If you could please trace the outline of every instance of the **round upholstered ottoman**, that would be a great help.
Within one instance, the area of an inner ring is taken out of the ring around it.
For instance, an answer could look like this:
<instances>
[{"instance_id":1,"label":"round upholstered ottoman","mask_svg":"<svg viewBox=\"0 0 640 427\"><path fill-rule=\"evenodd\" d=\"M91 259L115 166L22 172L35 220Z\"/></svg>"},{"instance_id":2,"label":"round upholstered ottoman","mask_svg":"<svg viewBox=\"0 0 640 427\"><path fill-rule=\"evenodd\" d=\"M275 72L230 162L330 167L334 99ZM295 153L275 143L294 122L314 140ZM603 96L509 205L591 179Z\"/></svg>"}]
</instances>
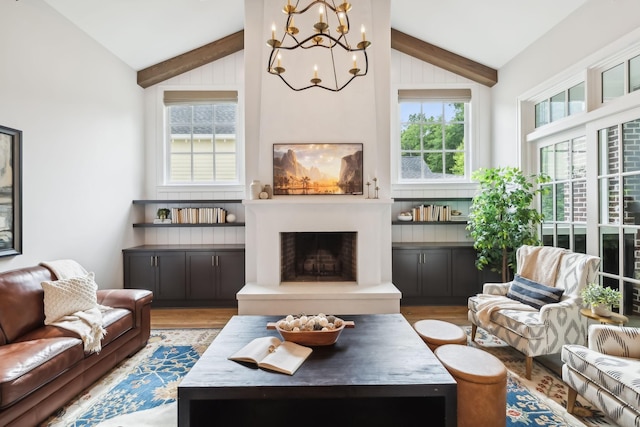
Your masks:
<instances>
[{"instance_id":1,"label":"round upholstered ottoman","mask_svg":"<svg viewBox=\"0 0 640 427\"><path fill-rule=\"evenodd\" d=\"M457 382L457 427L506 427L506 399L507 371L504 365L499 359L487 352L477 348L459 345L444 345L437 348L434 352L436 356Z\"/></svg>"},{"instance_id":2,"label":"round upholstered ottoman","mask_svg":"<svg viewBox=\"0 0 640 427\"><path fill-rule=\"evenodd\" d=\"M441 345L450 344L456 344L467 345L467 336L464 330L458 326L444 321L428 319L415 322L413 326L416 331L432 351Z\"/></svg>"}]
</instances>

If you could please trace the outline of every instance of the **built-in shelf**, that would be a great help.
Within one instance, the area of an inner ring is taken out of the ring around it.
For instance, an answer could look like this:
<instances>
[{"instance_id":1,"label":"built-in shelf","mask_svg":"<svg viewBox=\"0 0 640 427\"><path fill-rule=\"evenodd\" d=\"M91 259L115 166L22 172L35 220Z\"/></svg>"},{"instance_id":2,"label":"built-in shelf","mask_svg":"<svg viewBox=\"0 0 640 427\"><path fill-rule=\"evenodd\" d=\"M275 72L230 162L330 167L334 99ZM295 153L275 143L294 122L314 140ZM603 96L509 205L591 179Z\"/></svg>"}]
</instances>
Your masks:
<instances>
[{"instance_id":1,"label":"built-in shelf","mask_svg":"<svg viewBox=\"0 0 640 427\"><path fill-rule=\"evenodd\" d=\"M134 223L133 226L135 228L142 228L149 227L147 228L160 227L174 227L178 228L191 227L241 227L245 226L245 222L234 222L232 223L169 223L165 224L143 223Z\"/></svg>"},{"instance_id":2,"label":"built-in shelf","mask_svg":"<svg viewBox=\"0 0 640 427\"><path fill-rule=\"evenodd\" d=\"M132 200L134 205L183 205L211 205L234 204L242 203L242 199L146 199L142 200ZM245 227L245 222L227 222L223 223L143 223L134 223L133 228L178 228L197 227L201 228L220 227Z\"/></svg>"},{"instance_id":3,"label":"built-in shelf","mask_svg":"<svg viewBox=\"0 0 640 427\"><path fill-rule=\"evenodd\" d=\"M463 225L467 226L467 221L392 221L392 225Z\"/></svg>"},{"instance_id":4,"label":"built-in shelf","mask_svg":"<svg viewBox=\"0 0 640 427\"><path fill-rule=\"evenodd\" d=\"M472 197L400 197L398 198L393 198L393 202L410 202L426 204L446 204L446 202L466 202L471 203ZM418 226L427 225L458 225L467 226L467 220L447 221L408 221L392 220L392 225L398 225L407 226L414 225ZM395 211L393 219L398 215Z\"/></svg>"},{"instance_id":5,"label":"built-in shelf","mask_svg":"<svg viewBox=\"0 0 640 427\"><path fill-rule=\"evenodd\" d=\"M240 203L243 201L240 199L197 199L193 200L177 199L159 199L155 200L133 200L133 204L220 204L231 203L233 204Z\"/></svg>"}]
</instances>

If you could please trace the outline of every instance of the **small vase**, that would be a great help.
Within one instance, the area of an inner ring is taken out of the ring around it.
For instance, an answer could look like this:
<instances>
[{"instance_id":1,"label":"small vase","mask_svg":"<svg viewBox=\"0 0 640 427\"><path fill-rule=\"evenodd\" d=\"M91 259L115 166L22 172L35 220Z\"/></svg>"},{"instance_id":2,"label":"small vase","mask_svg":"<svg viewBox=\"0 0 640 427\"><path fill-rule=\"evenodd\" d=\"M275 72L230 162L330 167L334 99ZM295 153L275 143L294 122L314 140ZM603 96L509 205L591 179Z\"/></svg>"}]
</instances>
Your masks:
<instances>
[{"instance_id":1,"label":"small vase","mask_svg":"<svg viewBox=\"0 0 640 427\"><path fill-rule=\"evenodd\" d=\"M610 317L612 313L610 309L612 307L611 306L603 304L600 304L596 305L592 305L591 308L592 313L599 316L604 317Z\"/></svg>"},{"instance_id":2,"label":"small vase","mask_svg":"<svg viewBox=\"0 0 640 427\"><path fill-rule=\"evenodd\" d=\"M250 185L250 199L254 200L259 199L259 195L262 190L262 188L259 180L253 180L251 184Z\"/></svg>"}]
</instances>

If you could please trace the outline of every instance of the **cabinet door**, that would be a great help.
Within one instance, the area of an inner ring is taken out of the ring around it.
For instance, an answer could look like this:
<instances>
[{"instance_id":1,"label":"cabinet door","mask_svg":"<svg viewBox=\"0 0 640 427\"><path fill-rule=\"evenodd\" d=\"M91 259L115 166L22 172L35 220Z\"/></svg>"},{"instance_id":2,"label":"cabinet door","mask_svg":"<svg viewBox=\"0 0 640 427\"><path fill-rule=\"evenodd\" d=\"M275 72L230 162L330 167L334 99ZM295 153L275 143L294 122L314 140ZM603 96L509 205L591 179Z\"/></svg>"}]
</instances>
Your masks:
<instances>
[{"instance_id":1,"label":"cabinet door","mask_svg":"<svg viewBox=\"0 0 640 427\"><path fill-rule=\"evenodd\" d=\"M157 260L157 287L158 291L157 298L160 300L184 299L186 294L185 289L185 252L156 252Z\"/></svg>"},{"instance_id":2,"label":"cabinet door","mask_svg":"<svg viewBox=\"0 0 640 427\"><path fill-rule=\"evenodd\" d=\"M448 249L422 249L422 296L450 296L450 273L451 251Z\"/></svg>"},{"instance_id":3,"label":"cabinet door","mask_svg":"<svg viewBox=\"0 0 640 427\"><path fill-rule=\"evenodd\" d=\"M421 251L410 249L392 249L392 278L393 284L402 292L402 298L409 297L415 297L420 295L420 274L419 270L421 266Z\"/></svg>"},{"instance_id":4,"label":"cabinet door","mask_svg":"<svg viewBox=\"0 0 640 427\"><path fill-rule=\"evenodd\" d=\"M476 251L472 248L457 248L452 250L452 296L467 297L475 295L481 291L479 275L479 271L475 265L476 256Z\"/></svg>"},{"instance_id":5,"label":"cabinet door","mask_svg":"<svg viewBox=\"0 0 640 427\"><path fill-rule=\"evenodd\" d=\"M218 251L216 254L218 258L217 268L218 272L218 298L222 300L236 300L236 294L245 284L245 251Z\"/></svg>"},{"instance_id":6,"label":"cabinet door","mask_svg":"<svg viewBox=\"0 0 640 427\"><path fill-rule=\"evenodd\" d=\"M155 297L157 293L156 284L156 272L155 261L153 252L131 252L124 254L124 287L134 289L144 289L152 291Z\"/></svg>"},{"instance_id":7,"label":"cabinet door","mask_svg":"<svg viewBox=\"0 0 640 427\"><path fill-rule=\"evenodd\" d=\"M215 299L216 285L215 252L210 251L208 252L187 252L187 267L188 299Z\"/></svg>"}]
</instances>

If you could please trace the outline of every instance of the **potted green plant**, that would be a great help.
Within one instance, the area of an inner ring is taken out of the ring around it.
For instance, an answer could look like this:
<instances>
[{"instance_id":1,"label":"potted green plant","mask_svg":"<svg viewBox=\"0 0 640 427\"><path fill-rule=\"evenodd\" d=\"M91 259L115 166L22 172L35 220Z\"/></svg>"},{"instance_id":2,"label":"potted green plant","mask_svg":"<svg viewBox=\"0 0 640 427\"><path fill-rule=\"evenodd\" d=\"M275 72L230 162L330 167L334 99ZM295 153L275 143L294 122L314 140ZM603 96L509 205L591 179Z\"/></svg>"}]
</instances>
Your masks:
<instances>
[{"instance_id":1,"label":"potted green plant","mask_svg":"<svg viewBox=\"0 0 640 427\"><path fill-rule=\"evenodd\" d=\"M476 265L479 270L489 267L493 271L501 273L503 282L507 282L512 277L511 273L515 265L515 252L521 245L539 245L538 228L543 220L543 215L533 205L536 194L547 192L549 188L537 186L550 180L545 174L527 176L517 167L501 167L487 169L482 168L473 172L472 179L479 183L479 190L472 200L470 208L467 229L474 240L474 247L478 254Z\"/></svg>"},{"instance_id":2,"label":"potted green plant","mask_svg":"<svg viewBox=\"0 0 640 427\"><path fill-rule=\"evenodd\" d=\"M611 316L611 307L618 307L622 296L620 291L609 287L604 287L597 283L589 283L583 290L581 294L584 303L590 306L593 313L605 317Z\"/></svg>"},{"instance_id":3,"label":"potted green plant","mask_svg":"<svg viewBox=\"0 0 640 427\"><path fill-rule=\"evenodd\" d=\"M157 216L160 220L164 220L169 218L170 212L170 210L166 208L161 208L157 210Z\"/></svg>"}]
</instances>

